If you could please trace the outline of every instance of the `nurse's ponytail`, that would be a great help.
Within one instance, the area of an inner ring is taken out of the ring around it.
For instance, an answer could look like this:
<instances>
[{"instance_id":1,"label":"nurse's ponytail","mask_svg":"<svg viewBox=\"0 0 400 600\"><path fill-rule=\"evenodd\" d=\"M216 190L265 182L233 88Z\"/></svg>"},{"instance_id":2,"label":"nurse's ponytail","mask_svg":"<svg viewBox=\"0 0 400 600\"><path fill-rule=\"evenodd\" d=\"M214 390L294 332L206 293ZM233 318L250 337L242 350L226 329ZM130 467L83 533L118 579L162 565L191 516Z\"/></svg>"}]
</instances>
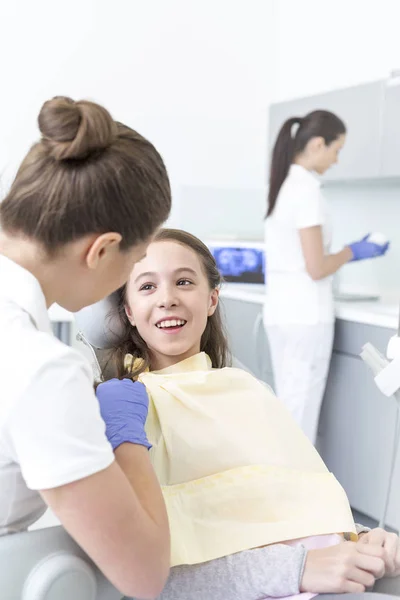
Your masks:
<instances>
[{"instance_id":1,"label":"nurse's ponytail","mask_svg":"<svg viewBox=\"0 0 400 600\"><path fill-rule=\"evenodd\" d=\"M290 166L293 160L295 146L292 131L293 126L297 124L300 125L302 120L300 117L292 117L285 122L280 131L276 140L272 155L270 174L267 217L271 215L274 209L279 191L288 174Z\"/></svg>"},{"instance_id":2,"label":"nurse's ponytail","mask_svg":"<svg viewBox=\"0 0 400 600\"><path fill-rule=\"evenodd\" d=\"M287 120L283 125L278 135L273 149L270 172L268 199L268 207L266 217L268 217L273 213L277 200L280 189L288 174L290 166L297 155L303 151L310 140L315 137L322 137L327 146L341 135L346 133L346 127L342 120L334 114L328 111L322 110L316 110L303 117L294 117ZM294 125L298 125L297 129L293 131Z\"/></svg>"}]
</instances>

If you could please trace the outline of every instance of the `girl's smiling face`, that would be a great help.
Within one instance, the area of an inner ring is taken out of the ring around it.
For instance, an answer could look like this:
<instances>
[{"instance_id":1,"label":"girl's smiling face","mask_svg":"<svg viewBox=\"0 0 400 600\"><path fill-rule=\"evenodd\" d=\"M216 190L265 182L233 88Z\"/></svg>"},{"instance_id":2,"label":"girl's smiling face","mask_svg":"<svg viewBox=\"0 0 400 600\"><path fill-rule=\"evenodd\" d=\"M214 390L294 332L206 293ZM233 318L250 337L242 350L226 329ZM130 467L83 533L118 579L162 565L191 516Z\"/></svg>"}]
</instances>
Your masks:
<instances>
[{"instance_id":1,"label":"girl's smiling face","mask_svg":"<svg viewBox=\"0 0 400 600\"><path fill-rule=\"evenodd\" d=\"M174 241L165 240L151 243L147 250L147 256L136 264L127 285L127 304L125 309L131 324L135 326L150 350L152 371L163 369L200 352L201 338L206 327L208 317L214 313L218 304L218 290L210 287L200 259L196 252L187 246Z\"/></svg>"}]
</instances>

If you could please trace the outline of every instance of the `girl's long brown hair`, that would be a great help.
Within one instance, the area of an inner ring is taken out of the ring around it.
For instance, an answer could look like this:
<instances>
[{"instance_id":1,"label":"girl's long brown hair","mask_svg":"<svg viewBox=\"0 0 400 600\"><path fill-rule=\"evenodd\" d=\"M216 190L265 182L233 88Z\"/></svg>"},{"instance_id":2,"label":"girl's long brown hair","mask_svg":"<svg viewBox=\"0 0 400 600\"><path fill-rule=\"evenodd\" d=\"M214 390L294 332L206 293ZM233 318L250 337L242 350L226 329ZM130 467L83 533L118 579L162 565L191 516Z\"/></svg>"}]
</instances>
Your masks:
<instances>
[{"instance_id":1,"label":"girl's long brown hair","mask_svg":"<svg viewBox=\"0 0 400 600\"><path fill-rule=\"evenodd\" d=\"M106 378L116 375L120 378L127 377L135 379L147 369L151 369L151 361L149 348L139 333L136 327L132 326L126 315L125 308L127 301L126 293L127 289L126 285L118 290L118 303L117 307L118 317L122 323L124 333L117 346L112 349L108 356L107 364L104 370ZM154 238L154 242L167 241L172 241L188 247L198 255L209 283L210 289L217 289L222 284L222 279L214 258L206 245L190 233L176 229L161 229ZM208 319L206 327L201 339L201 345L200 350L208 354L214 368L222 368L230 364L230 357L227 340L222 319L220 306L218 305L216 311ZM129 363L124 359L128 355L132 355L134 360Z\"/></svg>"}]
</instances>

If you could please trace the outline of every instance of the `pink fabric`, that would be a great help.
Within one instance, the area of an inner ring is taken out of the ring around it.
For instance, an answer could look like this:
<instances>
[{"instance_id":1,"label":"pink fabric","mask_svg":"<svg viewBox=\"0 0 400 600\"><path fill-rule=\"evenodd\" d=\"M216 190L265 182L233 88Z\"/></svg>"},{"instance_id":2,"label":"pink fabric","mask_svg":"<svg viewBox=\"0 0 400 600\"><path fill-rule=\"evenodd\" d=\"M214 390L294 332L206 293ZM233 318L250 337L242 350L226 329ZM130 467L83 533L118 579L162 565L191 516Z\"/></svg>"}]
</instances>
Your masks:
<instances>
[{"instance_id":1,"label":"pink fabric","mask_svg":"<svg viewBox=\"0 0 400 600\"><path fill-rule=\"evenodd\" d=\"M336 545L343 542L343 538L337 534L333 534L329 535L324 535L314 536L296 540L285 542L286 545L295 546L300 544L304 546L309 550L315 549L324 548ZM297 594L291 596L283 597L279 600L308 600L316 596L318 594L304 592Z\"/></svg>"}]
</instances>

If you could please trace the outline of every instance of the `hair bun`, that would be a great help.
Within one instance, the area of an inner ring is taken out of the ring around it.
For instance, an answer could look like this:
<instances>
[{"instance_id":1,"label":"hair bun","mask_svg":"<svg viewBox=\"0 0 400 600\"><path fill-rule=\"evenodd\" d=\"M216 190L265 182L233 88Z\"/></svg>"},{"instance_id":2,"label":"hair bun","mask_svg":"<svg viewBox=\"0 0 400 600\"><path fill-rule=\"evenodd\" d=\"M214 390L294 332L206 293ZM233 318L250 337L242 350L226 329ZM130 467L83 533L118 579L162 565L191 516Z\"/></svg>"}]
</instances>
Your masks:
<instances>
[{"instance_id":1,"label":"hair bun","mask_svg":"<svg viewBox=\"0 0 400 600\"><path fill-rule=\"evenodd\" d=\"M98 104L84 100L76 102L67 97L56 97L43 104L38 119L39 126L42 136L42 140L52 157L57 160L84 159L94 152L105 149L111 145L117 135L117 125L107 110Z\"/></svg>"}]
</instances>

